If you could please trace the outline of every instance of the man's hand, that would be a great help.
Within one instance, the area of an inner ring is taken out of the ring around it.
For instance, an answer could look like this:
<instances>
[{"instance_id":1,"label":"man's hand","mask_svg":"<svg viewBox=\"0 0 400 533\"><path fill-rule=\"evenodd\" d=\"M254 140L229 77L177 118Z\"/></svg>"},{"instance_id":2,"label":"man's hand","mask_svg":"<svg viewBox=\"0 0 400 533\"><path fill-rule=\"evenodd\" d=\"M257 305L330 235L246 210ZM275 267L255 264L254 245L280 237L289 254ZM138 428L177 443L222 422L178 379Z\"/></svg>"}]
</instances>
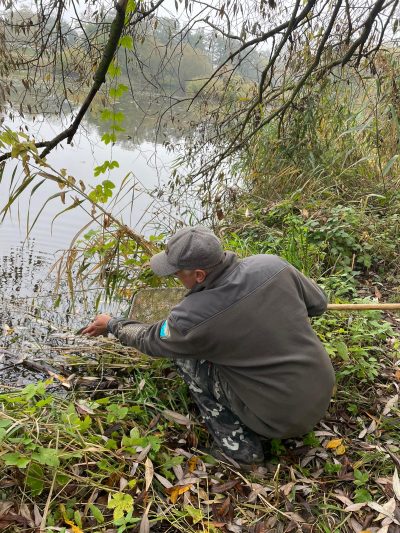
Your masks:
<instances>
[{"instance_id":1,"label":"man's hand","mask_svg":"<svg viewBox=\"0 0 400 533\"><path fill-rule=\"evenodd\" d=\"M81 334L95 337L98 336L107 334L107 325L111 318L111 316L107 314L98 314L95 318L82 332Z\"/></svg>"}]
</instances>

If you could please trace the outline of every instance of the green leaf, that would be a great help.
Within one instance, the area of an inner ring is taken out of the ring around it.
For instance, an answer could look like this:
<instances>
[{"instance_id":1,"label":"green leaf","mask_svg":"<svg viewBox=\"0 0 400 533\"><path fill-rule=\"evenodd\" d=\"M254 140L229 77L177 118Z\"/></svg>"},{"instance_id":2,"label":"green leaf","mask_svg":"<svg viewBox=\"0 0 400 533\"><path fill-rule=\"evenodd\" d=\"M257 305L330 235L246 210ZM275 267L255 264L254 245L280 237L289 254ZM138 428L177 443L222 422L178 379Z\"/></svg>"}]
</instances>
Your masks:
<instances>
[{"instance_id":1,"label":"green leaf","mask_svg":"<svg viewBox=\"0 0 400 533\"><path fill-rule=\"evenodd\" d=\"M114 122L122 122L125 118L125 116L123 112L117 112L113 114L112 118Z\"/></svg>"},{"instance_id":2,"label":"green leaf","mask_svg":"<svg viewBox=\"0 0 400 533\"><path fill-rule=\"evenodd\" d=\"M100 509L94 505L93 504L89 504L89 508L93 516L97 522L98 523L104 523L105 520L103 515Z\"/></svg>"},{"instance_id":3,"label":"green leaf","mask_svg":"<svg viewBox=\"0 0 400 533\"><path fill-rule=\"evenodd\" d=\"M112 62L111 62L108 68L108 73L111 78L114 78L121 75L121 69L114 61Z\"/></svg>"},{"instance_id":4,"label":"green leaf","mask_svg":"<svg viewBox=\"0 0 400 533\"><path fill-rule=\"evenodd\" d=\"M32 460L34 460L41 464L47 465L51 467L58 467L59 465L58 451L55 449L39 447L37 451L32 454Z\"/></svg>"},{"instance_id":5,"label":"green leaf","mask_svg":"<svg viewBox=\"0 0 400 533\"><path fill-rule=\"evenodd\" d=\"M339 341L336 345L336 347L337 353L342 360L347 361L349 360L349 355L347 346L343 341Z\"/></svg>"},{"instance_id":6,"label":"green leaf","mask_svg":"<svg viewBox=\"0 0 400 533\"><path fill-rule=\"evenodd\" d=\"M360 488L355 490L355 503L361 503L368 502L373 500L372 496L368 490L364 488Z\"/></svg>"},{"instance_id":7,"label":"green leaf","mask_svg":"<svg viewBox=\"0 0 400 533\"><path fill-rule=\"evenodd\" d=\"M126 9L126 14L128 15L136 11L136 7L137 5L135 0L128 0L128 1Z\"/></svg>"},{"instance_id":8,"label":"green leaf","mask_svg":"<svg viewBox=\"0 0 400 533\"><path fill-rule=\"evenodd\" d=\"M125 35L121 37L119 41L119 45L123 48L130 50L134 49L133 48L133 40L132 36L128 35Z\"/></svg>"},{"instance_id":9,"label":"green leaf","mask_svg":"<svg viewBox=\"0 0 400 533\"><path fill-rule=\"evenodd\" d=\"M128 513L133 510L133 499L130 495L119 492L114 494L113 495L107 506L110 509L114 509L113 515L115 520L119 519L123 517L125 512Z\"/></svg>"},{"instance_id":10,"label":"green leaf","mask_svg":"<svg viewBox=\"0 0 400 533\"><path fill-rule=\"evenodd\" d=\"M127 90L128 92L128 86L127 86L123 84L119 84L118 86L114 88L110 88L109 93L110 97L113 98L120 98Z\"/></svg>"},{"instance_id":11,"label":"green leaf","mask_svg":"<svg viewBox=\"0 0 400 533\"><path fill-rule=\"evenodd\" d=\"M13 421L8 419L0 419L0 428L7 428L12 425Z\"/></svg>"},{"instance_id":12,"label":"green leaf","mask_svg":"<svg viewBox=\"0 0 400 533\"><path fill-rule=\"evenodd\" d=\"M193 525L201 521L204 517L202 509L193 507L193 506L186 505L184 508L185 512L191 517L193 521Z\"/></svg>"},{"instance_id":13,"label":"green leaf","mask_svg":"<svg viewBox=\"0 0 400 533\"><path fill-rule=\"evenodd\" d=\"M26 482L28 487L30 488L33 495L37 496L41 494L44 488L44 480L43 482L44 474L43 469L37 464L31 463L28 469L26 476Z\"/></svg>"},{"instance_id":14,"label":"green leaf","mask_svg":"<svg viewBox=\"0 0 400 533\"><path fill-rule=\"evenodd\" d=\"M103 121L108 121L112 120L113 112L111 109L106 109L103 109L100 115L100 119Z\"/></svg>"},{"instance_id":15,"label":"green leaf","mask_svg":"<svg viewBox=\"0 0 400 533\"><path fill-rule=\"evenodd\" d=\"M104 189L111 189L115 188L115 184L109 180L104 180L102 183ZM119 166L118 162L114 161L111 163L116 163L117 166Z\"/></svg>"},{"instance_id":16,"label":"green leaf","mask_svg":"<svg viewBox=\"0 0 400 533\"><path fill-rule=\"evenodd\" d=\"M23 390L22 388L21 394L25 395L27 400L29 400L33 398L33 397L37 395L41 396L45 394L46 390L46 386L43 382L39 382L36 384L31 384L27 385Z\"/></svg>"},{"instance_id":17,"label":"green leaf","mask_svg":"<svg viewBox=\"0 0 400 533\"><path fill-rule=\"evenodd\" d=\"M102 141L107 145L112 142L113 143L115 143L117 139L115 133L105 133L101 138Z\"/></svg>"},{"instance_id":18,"label":"green leaf","mask_svg":"<svg viewBox=\"0 0 400 533\"><path fill-rule=\"evenodd\" d=\"M4 455L1 456L1 458L4 462L6 466L16 466L19 468L24 469L29 464L30 460L30 458L26 458L28 457L22 455L17 452L13 453L8 453Z\"/></svg>"},{"instance_id":19,"label":"green leaf","mask_svg":"<svg viewBox=\"0 0 400 533\"><path fill-rule=\"evenodd\" d=\"M121 420L125 418L129 411L128 407L123 407L118 404L112 404L106 407L108 412L107 421L108 423L113 422L117 420Z\"/></svg>"}]
</instances>

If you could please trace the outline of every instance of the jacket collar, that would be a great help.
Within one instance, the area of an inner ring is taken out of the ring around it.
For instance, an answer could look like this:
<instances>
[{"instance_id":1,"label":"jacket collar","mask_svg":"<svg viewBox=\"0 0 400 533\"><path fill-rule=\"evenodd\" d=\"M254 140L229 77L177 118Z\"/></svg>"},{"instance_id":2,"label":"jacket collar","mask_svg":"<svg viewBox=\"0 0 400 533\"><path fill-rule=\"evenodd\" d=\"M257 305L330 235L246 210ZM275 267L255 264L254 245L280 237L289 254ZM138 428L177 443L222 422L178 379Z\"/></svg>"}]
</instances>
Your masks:
<instances>
[{"instance_id":1,"label":"jacket collar","mask_svg":"<svg viewBox=\"0 0 400 533\"><path fill-rule=\"evenodd\" d=\"M197 284L189 291L187 295L204 290L213 288L218 285L222 278L231 273L238 265L239 261L235 253L228 251L224 252L224 257L220 264L209 274L207 276L203 283Z\"/></svg>"}]
</instances>

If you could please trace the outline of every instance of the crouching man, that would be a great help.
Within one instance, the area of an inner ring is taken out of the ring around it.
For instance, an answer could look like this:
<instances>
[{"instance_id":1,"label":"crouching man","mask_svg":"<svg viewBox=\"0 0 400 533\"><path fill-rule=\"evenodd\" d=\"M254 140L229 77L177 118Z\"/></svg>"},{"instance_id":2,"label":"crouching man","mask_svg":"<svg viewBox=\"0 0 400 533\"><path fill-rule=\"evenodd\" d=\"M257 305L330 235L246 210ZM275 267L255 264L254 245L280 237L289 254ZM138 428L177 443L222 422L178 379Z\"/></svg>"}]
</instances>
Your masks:
<instances>
[{"instance_id":1,"label":"crouching man","mask_svg":"<svg viewBox=\"0 0 400 533\"><path fill-rule=\"evenodd\" d=\"M111 332L125 345L131 346L148 355L173 359L198 406L218 450L242 466L262 463L264 459L262 438L282 438L299 437L310 431L323 416L329 404L334 384L334 372L329 358L311 326L308 317L320 315L325 311L327 304L326 296L318 286L285 261L275 255L258 255L239 260L234 253L223 250L219 239L204 226L182 228L168 242L165 251L154 256L149 265L158 276L176 275L189 291L183 301L173 308L167 319L153 324L145 324L134 320L118 319L102 313L82 333L95 336Z\"/></svg>"}]
</instances>

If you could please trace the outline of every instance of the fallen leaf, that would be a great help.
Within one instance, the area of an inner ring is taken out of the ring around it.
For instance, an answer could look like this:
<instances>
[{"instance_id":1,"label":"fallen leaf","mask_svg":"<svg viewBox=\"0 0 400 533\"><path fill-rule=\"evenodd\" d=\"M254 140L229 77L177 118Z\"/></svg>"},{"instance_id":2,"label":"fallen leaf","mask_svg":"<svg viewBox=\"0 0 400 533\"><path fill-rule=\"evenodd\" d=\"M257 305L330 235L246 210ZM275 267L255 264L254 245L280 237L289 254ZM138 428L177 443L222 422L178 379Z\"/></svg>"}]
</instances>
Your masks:
<instances>
[{"instance_id":1,"label":"fallen leaf","mask_svg":"<svg viewBox=\"0 0 400 533\"><path fill-rule=\"evenodd\" d=\"M193 477L184 477L175 484L181 486L189 484L193 484L197 483L201 481L200 478L191 476Z\"/></svg>"},{"instance_id":2,"label":"fallen leaf","mask_svg":"<svg viewBox=\"0 0 400 533\"><path fill-rule=\"evenodd\" d=\"M326 449L335 449L342 445L342 443L343 439L339 438L335 439L333 439L328 442L325 446Z\"/></svg>"},{"instance_id":3,"label":"fallen leaf","mask_svg":"<svg viewBox=\"0 0 400 533\"><path fill-rule=\"evenodd\" d=\"M280 491L283 492L284 495L287 496L290 494L295 484L294 482L290 482L286 484L285 484L280 487Z\"/></svg>"},{"instance_id":4,"label":"fallen leaf","mask_svg":"<svg viewBox=\"0 0 400 533\"><path fill-rule=\"evenodd\" d=\"M286 511L285 516L287 516L292 520L297 523L302 523L307 521L299 514L295 512L287 512Z\"/></svg>"},{"instance_id":5,"label":"fallen leaf","mask_svg":"<svg viewBox=\"0 0 400 533\"><path fill-rule=\"evenodd\" d=\"M215 485L212 486L210 492L216 494L222 493L227 491L231 489L236 486L239 482L238 478L237 480L231 480L221 484Z\"/></svg>"},{"instance_id":6,"label":"fallen leaf","mask_svg":"<svg viewBox=\"0 0 400 533\"><path fill-rule=\"evenodd\" d=\"M342 455L346 452L346 448L343 444L339 446L335 449L335 454L338 455Z\"/></svg>"},{"instance_id":7,"label":"fallen leaf","mask_svg":"<svg viewBox=\"0 0 400 533\"><path fill-rule=\"evenodd\" d=\"M58 380L63 386L67 388L71 388L71 384L68 379L63 376L59 374L57 374L49 370L48 369L48 374L52 377Z\"/></svg>"},{"instance_id":8,"label":"fallen leaf","mask_svg":"<svg viewBox=\"0 0 400 533\"><path fill-rule=\"evenodd\" d=\"M346 512L354 512L359 510L367 506L367 502L364 502L360 503L354 503L352 504L347 506L344 510Z\"/></svg>"},{"instance_id":9,"label":"fallen leaf","mask_svg":"<svg viewBox=\"0 0 400 533\"><path fill-rule=\"evenodd\" d=\"M191 426L192 422L189 418L179 413L169 410L166 410L162 411L163 416L168 419L180 425Z\"/></svg>"},{"instance_id":10,"label":"fallen leaf","mask_svg":"<svg viewBox=\"0 0 400 533\"><path fill-rule=\"evenodd\" d=\"M331 495L343 503L348 507L348 506L353 505L353 503L348 497L343 494L334 493Z\"/></svg>"},{"instance_id":11,"label":"fallen leaf","mask_svg":"<svg viewBox=\"0 0 400 533\"><path fill-rule=\"evenodd\" d=\"M190 473L194 471L196 469L199 458L195 455L191 457L188 462L188 469Z\"/></svg>"},{"instance_id":12,"label":"fallen leaf","mask_svg":"<svg viewBox=\"0 0 400 533\"><path fill-rule=\"evenodd\" d=\"M140 452L136 459L136 462L142 462L147 456L151 448L151 444L149 444Z\"/></svg>"},{"instance_id":13,"label":"fallen leaf","mask_svg":"<svg viewBox=\"0 0 400 533\"><path fill-rule=\"evenodd\" d=\"M400 380L400 370L396 370L395 375L395 380L396 378L399 382Z\"/></svg>"},{"instance_id":14,"label":"fallen leaf","mask_svg":"<svg viewBox=\"0 0 400 533\"><path fill-rule=\"evenodd\" d=\"M400 395L396 394L386 403L382 413L384 416L388 414L395 405L397 405L399 397L399 396Z\"/></svg>"},{"instance_id":15,"label":"fallen leaf","mask_svg":"<svg viewBox=\"0 0 400 533\"><path fill-rule=\"evenodd\" d=\"M173 487L172 483L164 477L161 475L157 473L154 474L156 478L164 487L168 489Z\"/></svg>"},{"instance_id":16,"label":"fallen leaf","mask_svg":"<svg viewBox=\"0 0 400 533\"><path fill-rule=\"evenodd\" d=\"M400 500L400 482L398 472L396 467L394 471L392 485L393 483L393 490L396 497L399 502Z\"/></svg>"},{"instance_id":17,"label":"fallen leaf","mask_svg":"<svg viewBox=\"0 0 400 533\"><path fill-rule=\"evenodd\" d=\"M169 489L166 489L167 493L169 494L170 500L172 504L175 504L179 496L179 495L183 494L189 490L192 485L190 483L189 485L181 486L175 486Z\"/></svg>"},{"instance_id":18,"label":"fallen leaf","mask_svg":"<svg viewBox=\"0 0 400 533\"><path fill-rule=\"evenodd\" d=\"M378 512L379 516L374 520L381 520L384 518L389 518L391 522L393 522L399 526L399 522L395 519L393 514L396 506L394 498L386 502L383 506L373 501L367 503L367 505L372 509Z\"/></svg>"},{"instance_id":19,"label":"fallen leaf","mask_svg":"<svg viewBox=\"0 0 400 533\"><path fill-rule=\"evenodd\" d=\"M33 511L34 513L34 522L36 527L38 527L41 525L42 519L43 518L41 514L37 505L35 503L34 505Z\"/></svg>"},{"instance_id":20,"label":"fallen leaf","mask_svg":"<svg viewBox=\"0 0 400 533\"><path fill-rule=\"evenodd\" d=\"M83 532L79 527L75 525L73 521L69 520L66 513L66 509L64 504L60 504L60 509L62 516L63 520L67 525L71 526L71 532L74 533L83 533Z\"/></svg>"},{"instance_id":21,"label":"fallen leaf","mask_svg":"<svg viewBox=\"0 0 400 533\"><path fill-rule=\"evenodd\" d=\"M152 461L147 457L145 463L145 489L147 492L149 488L152 482L152 481L154 474L154 469Z\"/></svg>"},{"instance_id":22,"label":"fallen leaf","mask_svg":"<svg viewBox=\"0 0 400 533\"><path fill-rule=\"evenodd\" d=\"M382 298L382 294L378 287L376 286L374 287L375 297L376 297L378 301Z\"/></svg>"},{"instance_id":23,"label":"fallen leaf","mask_svg":"<svg viewBox=\"0 0 400 533\"><path fill-rule=\"evenodd\" d=\"M34 527L34 522L32 519L30 511L26 503L21 503L19 509L19 515L26 519L30 527Z\"/></svg>"},{"instance_id":24,"label":"fallen leaf","mask_svg":"<svg viewBox=\"0 0 400 533\"><path fill-rule=\"evenodd\" d=\"M8 510L12 507L13 507L13 502L9 501L0 501L0 517L7 513Z\"/></svg>"},{"instance_id":25,"label":"fallen leaf","mask_svg":"<svg viewBox=\"0 0 400 533\"><path fill-rule=\"evenodd\" d=\"M150 529L150 526L148 517L148 513L152 502L149 502L143 515L142 519L140 523L139 533L149 533Z\"/></svg>"},{"instance_id":26,"label":"fallen leaf","mask_svg":"<svg viewBox=\"0 0 400 533\"><path fill-rule=\"evenodd\" d=\"M75 402L75 408L78 414L87 415L93 415L94 413L93 409L91 409L88 405L87 406L83 400L78 401L80 402Z\"/></svg>"}]
</instances>

